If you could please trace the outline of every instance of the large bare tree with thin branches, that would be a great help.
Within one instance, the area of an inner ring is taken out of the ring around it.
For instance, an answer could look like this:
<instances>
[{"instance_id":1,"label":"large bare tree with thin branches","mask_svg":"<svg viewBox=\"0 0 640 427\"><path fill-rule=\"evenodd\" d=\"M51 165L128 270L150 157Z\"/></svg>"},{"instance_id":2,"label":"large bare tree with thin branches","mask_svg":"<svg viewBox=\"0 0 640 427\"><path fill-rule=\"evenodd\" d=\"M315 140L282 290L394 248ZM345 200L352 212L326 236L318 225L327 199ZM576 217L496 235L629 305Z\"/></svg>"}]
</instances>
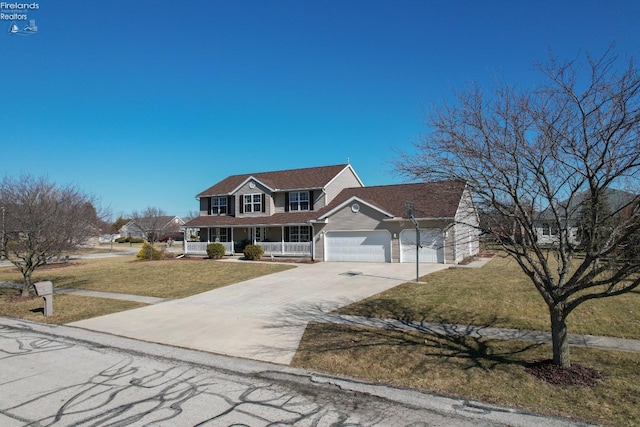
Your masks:
<instances>
[{"instance_id":1,"label":"large bare tree with thin branches","mask_svg":"<svg viewBox=\"0 0 640 427\"><path fill-rule=\"evenodd\" d=\"M172 222L173 217L167 215L165 211L156 207L148 207L140 212L136 211L131 214L131 221L132 225L142 236L146 240L152 245L162 238L174 235L180 231L179 224Z\"/></svg>"},{"instance_id":2,"label":"large bare tree with thin branches","mask_svg":"<svg viewBox=\"0 0 640 427\"><path fill-rule=\"evenodd\" d=\"M515 260L542 296L550 313L554 364L570 366L567 325L568 315L584 302L629 292L640 285L640 255L630 247L639 248L640 214L639 184L640 180L640 76L633 60L621 60L610 51L599 57L586 56L569 61L560 61L552 56L548 62L535 64L545 79L541 85L529 90L518 89L503 83L497 83L495 92L485 93L476 85L457 94L454 102L435 107L427 120L427 130L415 143L417 152L401 154L395 163L399 172L413 178L432 179L458 179L466 181L474 193L478 207L486 212L483 232L493 235L506 254ZM614 206L602 207L610 193L617 190L632 195ZM540 226L544 222L554 241L541 241ZM574 226L579 219L582 229L601 231L576 234Z\"/></svg>"},{"instance_id":3,"label":"large bare tree with thin branches","mask_svg":"<svg viewBox=\"0 0 640 427\"><path fill-rule=\"evenodd\" d=\"M31 285L31 276L34 271L54 258L72 251L85 244L99 233L99 219L93 199L73 186L59 186L45 178L26 175L15 178L5 177L0 183L0 207L2 211L1 254L14 264L24 277L22 296L28 296Z\"/></svg>"}]
</instances>

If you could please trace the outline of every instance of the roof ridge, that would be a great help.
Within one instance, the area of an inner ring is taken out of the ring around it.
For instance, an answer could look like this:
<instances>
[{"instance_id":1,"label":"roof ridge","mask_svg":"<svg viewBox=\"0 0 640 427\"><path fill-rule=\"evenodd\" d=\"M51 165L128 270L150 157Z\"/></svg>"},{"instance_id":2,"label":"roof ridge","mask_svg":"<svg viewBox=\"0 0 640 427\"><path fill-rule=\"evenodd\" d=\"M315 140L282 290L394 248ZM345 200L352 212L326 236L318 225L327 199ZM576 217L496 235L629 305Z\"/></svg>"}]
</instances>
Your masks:
<instances>
[{"instance_id":1,"label":"roof ridge","mask_svg":"<svg viewBox=\"0 0 640 427\"><path fill-rule=\"evenodd\" d=\"M234 177L251 176L255 176L269 174L298 171L313 169L319 169L335 167L341 166L344 167L351 165L349 164L337 164L333 165L329 165L309 167L288 169L285 169L270 171L255 172L239 174L229 175L228 178Z\"/></svg>"}]
</instances>

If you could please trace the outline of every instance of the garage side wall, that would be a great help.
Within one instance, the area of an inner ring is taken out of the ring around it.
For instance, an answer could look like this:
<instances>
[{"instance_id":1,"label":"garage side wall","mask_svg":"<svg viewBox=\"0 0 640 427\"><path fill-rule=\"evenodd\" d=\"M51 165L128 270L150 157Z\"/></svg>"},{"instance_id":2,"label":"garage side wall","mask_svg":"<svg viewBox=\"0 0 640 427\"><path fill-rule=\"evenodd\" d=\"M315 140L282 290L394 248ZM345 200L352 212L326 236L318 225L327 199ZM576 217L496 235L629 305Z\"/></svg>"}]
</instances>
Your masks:
<instances>
[{"instance_id":1,"label":"garage side wall","mask_svg":"<svg viewBox=\"0 0 640 427\"><path fill-rule=\"evenodd\" d=\"M478 254L479 250L479 219L469 190L465 190L456 214L455 223L452 232L454 239L453 243L455 250L455 264L468 257Z\"/></svg>"}]
</instances>

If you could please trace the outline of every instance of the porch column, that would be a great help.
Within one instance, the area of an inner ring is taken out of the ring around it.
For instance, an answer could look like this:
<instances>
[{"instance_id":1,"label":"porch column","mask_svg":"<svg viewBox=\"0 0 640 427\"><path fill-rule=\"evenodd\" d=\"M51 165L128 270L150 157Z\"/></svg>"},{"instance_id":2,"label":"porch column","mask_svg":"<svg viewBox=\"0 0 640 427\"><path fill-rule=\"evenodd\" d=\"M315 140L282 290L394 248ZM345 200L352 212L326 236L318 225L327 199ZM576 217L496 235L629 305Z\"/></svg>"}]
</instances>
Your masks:
<instances>
[{"instance_id":1,"label":"porch column","mask_svg":"<svg viewBox=\"0 0 640 427\"><path fill-rule=\"evenodd\" d=\"M285 235L284 230L284 226L281 226L281 254L283 255L285 254L284 235Z\"/></svg>"},{"instance_id":2,"label":"porch column","mask_svg":"<svg viewBox=\"0 0 640 427\"><path fill-rule=\"evenodd\" d=\"M185 227L183 230L183 245L182 243L183 249L183 254L187 255L187 230ZM112 245L113 243L113 237L112 240Z\"/></svg>"},{"instance_id":3,"label":"porch column","mask_svg":"<svg viewBox=\"0 0 640 427\"><path fill-rule=\"evenodd\" d=\"M311 260L313 261L315 257L315 230L313 224L310 224L310 252Z\"/></svg>"},{"instance_id":4,"label":"porch column","mask_svg":"<svg viewBox=\"0 0 640 427\"><path fill-rule=\"evenodd\" d=\"M230 248L231 246L231 254L233 255L235 252L234 234L234 227L229 228L231 229L230 244L231 242Z\"/></svg>"}]
</instances>

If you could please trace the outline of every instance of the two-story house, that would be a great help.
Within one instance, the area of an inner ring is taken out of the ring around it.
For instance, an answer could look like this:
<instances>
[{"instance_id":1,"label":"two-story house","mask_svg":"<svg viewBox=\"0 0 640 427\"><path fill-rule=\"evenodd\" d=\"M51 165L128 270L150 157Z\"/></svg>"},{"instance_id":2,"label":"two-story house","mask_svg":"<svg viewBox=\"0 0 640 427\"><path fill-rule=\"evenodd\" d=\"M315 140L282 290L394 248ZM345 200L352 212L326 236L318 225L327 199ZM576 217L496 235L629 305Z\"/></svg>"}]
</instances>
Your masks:
<instances>
[{"instance_id":1,"label":"two-story house","mask_svg":"<svg viewBox=\"0 0 640 427\"><path fill-rule=\"evenodd\" d=\"M266 256L301 256L324 261L415 262L417 253L421 262L455 263L478 252L478 217L469 191L463 182L444 182L365 187L350 164L229 176L196 196L200 203L200 215L185 224L185 228L199 228L199 242L185 241L185 255L205 255L207 243L221 242L229 254L237 253L246 242L263 246ZM405 202L410 202L414 208L413 219L409 218ZM416 245L417 234L415 224L419 226L420 244Z\"/></svg>"}]
</instances>

